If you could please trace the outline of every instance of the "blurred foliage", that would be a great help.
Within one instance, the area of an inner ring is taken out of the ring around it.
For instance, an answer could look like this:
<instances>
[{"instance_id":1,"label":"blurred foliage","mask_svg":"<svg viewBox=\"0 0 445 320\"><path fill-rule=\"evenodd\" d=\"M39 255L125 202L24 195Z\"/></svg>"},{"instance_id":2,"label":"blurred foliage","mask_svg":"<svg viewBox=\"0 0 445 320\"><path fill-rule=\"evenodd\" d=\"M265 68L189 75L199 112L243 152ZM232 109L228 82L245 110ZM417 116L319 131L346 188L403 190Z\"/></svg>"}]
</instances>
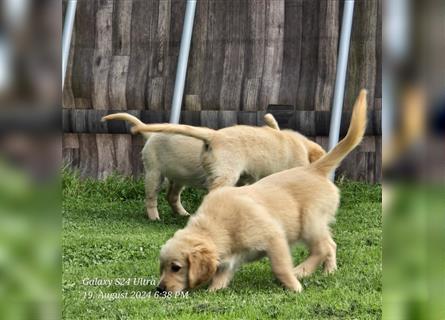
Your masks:
<instances>
[{"instance_id":1,"label":"blurred foliage","mask_svg":"<svg viewBox=\"0 0 445 320\"><path fill-rule=\"evenodd\" d=\"M45 185L37 184L21 172L2 161L0 165L0 319L57 319L59 311L60 265L60 249L59 245L60 233L60 193L59 184L54 181Z\"/></svg>"},{"instance_id":2,"label":"blurred foliage","mask_svg":"<svg viewBox=\"0 0 445 320\"><path fill-rule=\"evenodd\" d=\"M392 200L391 206L385 211L384 222L384 288L384 313L385 319L396 320L415 319L445 319L445 306L444 302L445 292L445 214L444 207L445 191L442 185L432 185L400 184L391 186Z\"/></svg>"}]
</instances>

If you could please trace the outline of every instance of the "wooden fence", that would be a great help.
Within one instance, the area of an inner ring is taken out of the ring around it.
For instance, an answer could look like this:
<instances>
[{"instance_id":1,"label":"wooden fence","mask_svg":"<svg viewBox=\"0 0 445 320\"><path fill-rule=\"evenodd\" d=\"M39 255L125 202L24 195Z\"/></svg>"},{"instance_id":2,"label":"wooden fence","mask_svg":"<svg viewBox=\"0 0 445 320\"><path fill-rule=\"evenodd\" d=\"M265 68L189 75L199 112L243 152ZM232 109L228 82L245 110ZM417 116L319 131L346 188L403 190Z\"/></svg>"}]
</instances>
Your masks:
<instances>
[{"instance_id":1,"label":"wooden fence","mask_svg":"<svg viewBox=\"0 0 445 320\"><path fill-rule=\"evenodd\" d=\"M270 104L291 105L295 107L293 127L326 147L329 113L332 103L343 2L335 0L198 0L183 106L182 122L216 128L238 123L261 125L261 117ZM129 135L122 124L103 124L99 122L100 116L113 111L126 110L142 117L145 121L158 122L167 121L171 103L185 7L185 0L79 0L72 45L63 96L64 122L63 152L65 162L86 176L102 178L115 171L127 175L139 175L142 171L140 153L143 143L141 137ZM349 121L347 116L361 87L368 88L371 125L362 145L347 158L340 169L341 173L352 179L379 182L381 178L381 25L381 0L356 0L345 99L345 126Z\"/></svg>"}]
</instances>

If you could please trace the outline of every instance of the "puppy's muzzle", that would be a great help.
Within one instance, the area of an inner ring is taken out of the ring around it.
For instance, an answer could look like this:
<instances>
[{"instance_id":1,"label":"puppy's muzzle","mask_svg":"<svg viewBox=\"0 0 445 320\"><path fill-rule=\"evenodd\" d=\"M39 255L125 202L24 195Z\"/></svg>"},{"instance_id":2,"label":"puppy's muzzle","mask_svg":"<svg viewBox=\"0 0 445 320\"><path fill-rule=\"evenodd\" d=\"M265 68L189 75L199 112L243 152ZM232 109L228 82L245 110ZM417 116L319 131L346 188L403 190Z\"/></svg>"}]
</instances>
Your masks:
<instances>
[{"instance_id":1,"label":"puppy's muzzle","mask_svg":"<svg viewBox=\"0 0 445 320\"><path fill-rule=\"evenodd\" d=\"M163 284L159 284L156 288L156 293L160 296L164 296L167 292L165 286Z\"/></svg>"},{"instance_id":2,"label":"puppy's muzzle","mask_svg":"<svg viewBox=\"0 0 445 320\"><path fill-rule=\"evenodd\" d=\"M159 284L156 288L156 292L161 293L165 292L166 291L164 286L160 285Z\"/></svg>"}]
</instances>

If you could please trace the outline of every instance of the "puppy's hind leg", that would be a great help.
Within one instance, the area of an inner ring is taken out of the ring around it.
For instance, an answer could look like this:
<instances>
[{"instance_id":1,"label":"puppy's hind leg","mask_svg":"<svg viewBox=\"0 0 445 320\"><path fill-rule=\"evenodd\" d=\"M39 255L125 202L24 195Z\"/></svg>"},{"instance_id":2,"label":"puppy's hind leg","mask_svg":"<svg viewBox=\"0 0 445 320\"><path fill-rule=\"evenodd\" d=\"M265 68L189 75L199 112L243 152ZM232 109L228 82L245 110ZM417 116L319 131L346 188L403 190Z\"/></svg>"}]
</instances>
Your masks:
<instances>
[{"instance_id":1,"label":"puppy's hind leg","mask_svg":"<svg viewBox=\"0 0 445 320\"><path fill-rule=\"evenodd\" d=\"M156 220L161 220L160 219L157 207L157 200L159 191L160 191L163 180L162 174L157 169L149 168L151 169L146 169L145 176L146 205L147 214L150 220Z\"/></svg>"},{"instance_id":2,"label":"puppy's hind leg","mask_svg":"<svg viewBox=\"0 0 445 320\"><path fill-rule=\"evenodd\" d=\"M294 269L294 273L298 278L302 278L311 275L322 262L325 262L325 268L326 272L330 272L334 271L336 267L335 250L332 245L331 242L335 244L330 236L331 235L327 235L321 239L312 239L309 243L310 254L308 258L296 267Z\"/></svg>"},{"instance_id":3,"label":"puppy's hind leg","mask_svg":"<svg viewBox=\"0 0 445 320\"><path fill-rule=\"evenodd\" d=\"M271 239L266 250L269 258L271 262L273 272L285 287L296 292L301 292L303 288L301 284L294 274L292 269L293 265L289 247L287 242L283 236L278 236Z\"/></svg>"},{"instance_id":4,"label":"puppy's hind leg","mask_svg":"<svg viewBox=\"0 0 445 320\"><path fill-rule=\"evenodd\" d=\"M326 274L330 274L336 271L337 270L336 255L336 250L337 246L333 239L330 237L328 240L328 242L330 249L328 254L324 262L324 271Z\"/></svg>"},{"instance_id":5,"label":"puppy's hind leg","mask_svg":"<svg viewBox=\"0 0 445 320\"><path fill-rule=\"evenodd\" d=\"M172 181L169 181L169 185L167 194L167 198L170 205L173 211L178 214L182 216L189 216L189 214L184 208L181 203L181 193L184 187L176 182Z\"/></svg>"}]
</instances>

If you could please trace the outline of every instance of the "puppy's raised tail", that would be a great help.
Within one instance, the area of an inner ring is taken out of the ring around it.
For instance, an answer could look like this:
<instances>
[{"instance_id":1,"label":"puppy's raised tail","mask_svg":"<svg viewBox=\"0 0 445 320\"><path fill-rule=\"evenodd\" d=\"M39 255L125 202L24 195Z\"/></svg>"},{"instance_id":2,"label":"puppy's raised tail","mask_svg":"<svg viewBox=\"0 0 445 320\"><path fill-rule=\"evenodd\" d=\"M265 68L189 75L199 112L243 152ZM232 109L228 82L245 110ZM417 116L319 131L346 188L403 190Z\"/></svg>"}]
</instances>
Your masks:
<instances>
[{"instance_id":1,"label":"puppy's raised tail","mask_svg":"<svg viewBox=\"0 0 445 320\"><path fill-rule=\"evenodd\" d=\"M280 130L279 124L277 122L273 115L269 113L268 113L264 115L264 121L267 126L271 128L276 130Z\"/></svg>"},{"instance_id":2,"label":"puppy's raised tail","mask_svg":"<svg viewBox=\"0 0 445 320\"><path fill-rule=\"evenodd\" d=\"M367 90L362 89L356 101L354 106L350 124L347 134L333 149L324 156L310 165L310 167L324 176L328 176L330 172L336 168L341 162L361 141L365 133L367 118Z\"/></svg>"},{"instance_id":3,"label":"puppy's raised tail","mask_svg":"<svg viewBox=\"0 0 445 320\"><path fill-rule=\"evenodd\" d=\"M133 126L144 125L144 124L141 120L134 116L130 114L126 113L114 113L116 114L112 114L102 117L101 121L104 122L104 121L115 120L122 120L127 121L133 125ZM149 133L143 133L141 134L145 137L144 138L148 139L150 135Z\"/></svg>"},{"instance_id":4,"label":"puppy's raised tail","mask_svg":"<svg viewBox=\"0 0 445 320\"><path fill-rule=\"evenodd\" d=\"M179 134L191 137L202 140L207 143L209 143L217 131L209 128L201 127L197 127L185 125L177 124L141 124L136 126L131 129L132 133L153 132L158 132L175 134Z\"/></svg>"}]
</instances>

